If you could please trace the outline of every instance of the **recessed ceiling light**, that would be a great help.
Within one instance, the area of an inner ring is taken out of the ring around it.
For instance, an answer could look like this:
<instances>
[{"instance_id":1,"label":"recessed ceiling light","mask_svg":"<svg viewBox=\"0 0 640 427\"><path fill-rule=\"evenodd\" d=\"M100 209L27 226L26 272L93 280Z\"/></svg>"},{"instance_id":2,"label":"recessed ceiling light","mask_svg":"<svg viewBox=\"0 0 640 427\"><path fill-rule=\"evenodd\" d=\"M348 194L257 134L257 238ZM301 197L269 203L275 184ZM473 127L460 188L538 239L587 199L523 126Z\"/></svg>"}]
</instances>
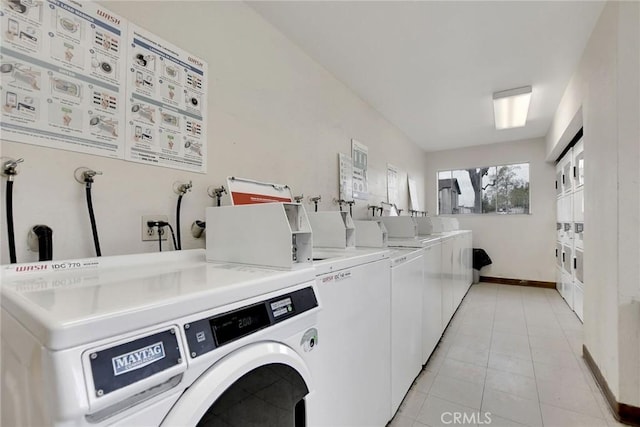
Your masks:
<instances>
[{"instance_id":1,"label":"recessed ceiling light","mask_svg":"<svg viewBox=\"0 0 640 427\"><path fill-rule=\"evenodd\" d=\"M497 130L521 127L525 126L532 92L532 86L526 86L493 93L493 97L495 126Z\"/></svg>"}]
</instances>

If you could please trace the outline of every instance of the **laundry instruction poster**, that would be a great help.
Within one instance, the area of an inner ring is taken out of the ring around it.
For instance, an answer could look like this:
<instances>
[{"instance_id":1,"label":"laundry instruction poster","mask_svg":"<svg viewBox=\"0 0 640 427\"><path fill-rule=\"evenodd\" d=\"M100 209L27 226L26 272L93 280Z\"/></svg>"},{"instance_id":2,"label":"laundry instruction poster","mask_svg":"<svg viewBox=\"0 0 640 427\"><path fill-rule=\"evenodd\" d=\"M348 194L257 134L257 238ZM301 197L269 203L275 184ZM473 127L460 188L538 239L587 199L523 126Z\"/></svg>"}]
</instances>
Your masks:
<instances>
[{"instance_id":1,"label":"laundry instruction poster","mask_svg":"<svg viewBox=\"0 0 640 427\"><path fill-rule=\"evenodd\" d=\"M417 194L417 188L416 181L410 177L408 177L408 186L410 202L411 209L415 211L421 211L421 209Z\"/></svg>"},{"instance_id":2,"label":"laundry instruction poster","mask_svg":"<svg viewBox=\"0 0 640 427\"><path fill-rule=\"evenodd\" d=\"M123 19L92 2L64 2L56 0L2 0L0 8L1 29L0 65L2 113L0 119L3 139L61 149L118 158L124 158L124 90L121 84L124 70L123 46L126 34Z\"/></svg>"},{"instance_id":3,"label":"laundry instruction poster","mask_svg":"<svg viewBox=\"0 0 640 427\"><path fill-rule=\"evenodd\" d=\"M126 149L125 158L132 161L204 173L206 169L207 149L206 139L207 81L207 64L201 59L155 36L151 33L130 23L128 30L128 47L126 74L127 87L126 136Z\"/></svg>"},{"instance_id":4,"label":"laundry instruction poster","mask_svg":"<svg viewBox=\"0 0 640 427\"><path fill-rule=\"evenodd\" d=\"M351 157L346 155L342 153L338 153L339 165L339 195L341 200L349 201L353 201L353 165Z\"/></svg>"},{"instance_id":5,"label":"laundry instruction poster","mask_svg":"<svg viewBox=\"0 0 640 427\"><path fill-rule=\"evenodd\" d=\"M355 199L368 200L368 178L367 174L368 156L368 150L367 146L353 139L352 140L352 151L353 173L353 198Z\"/></svg>"},{"instance_id":6,"label":"laundry instruction poster","mask_svg":"<svg viewBox=\"0 0 640 427\"><path fill-rule=\"evenodd\" d=\"M398 175L398 168L391 164L387 164L387 192L388 202L396 207L399 203Z\"/></svg>"},{"instance_id":7,"label":"laundry instruction poster","mask_svg":"<svg viewBox=\"0 0 640 427\"><path fill-rule=\"evenodd\" d=\"M0 94L2 138L6 140L128 160L142 163L206 173L206 107L207 64L201 59L182 50L123 19L95 2L48 0L0 0Z\"/></svg>"}]
</instances>

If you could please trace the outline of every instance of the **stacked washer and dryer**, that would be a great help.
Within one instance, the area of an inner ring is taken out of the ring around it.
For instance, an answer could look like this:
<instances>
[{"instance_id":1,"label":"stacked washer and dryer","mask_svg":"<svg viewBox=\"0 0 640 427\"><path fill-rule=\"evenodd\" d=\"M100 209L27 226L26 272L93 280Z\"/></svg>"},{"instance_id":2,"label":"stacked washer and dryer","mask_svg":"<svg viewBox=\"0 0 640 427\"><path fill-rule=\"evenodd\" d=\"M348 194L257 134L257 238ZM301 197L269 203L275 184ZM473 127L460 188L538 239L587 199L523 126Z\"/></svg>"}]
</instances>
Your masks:
<instances>
[{"instance_id":1,"label":"stacked washer and dryer","mask_svg":"<svg viewBox=\"0 0 640 427\"><path fill-rule=\"evenodd\" d=\"M583 319L584 282L583 275L584 235L584 142L581 136L558 162L556 170L557 218L556 228L557 232L556 251L557 268L556 273L556 287L567 303L580 319Z\"/></svg>"}]
</instances>

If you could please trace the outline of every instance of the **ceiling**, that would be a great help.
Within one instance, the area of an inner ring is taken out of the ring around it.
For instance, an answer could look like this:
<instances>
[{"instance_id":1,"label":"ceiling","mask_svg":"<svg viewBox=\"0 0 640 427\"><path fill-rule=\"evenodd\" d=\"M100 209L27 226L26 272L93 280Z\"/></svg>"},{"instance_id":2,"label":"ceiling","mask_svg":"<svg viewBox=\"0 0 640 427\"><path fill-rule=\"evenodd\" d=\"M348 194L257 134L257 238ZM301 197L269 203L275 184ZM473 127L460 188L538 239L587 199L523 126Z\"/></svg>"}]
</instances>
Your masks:
<instances>
[{"instance_id":1,"label":"ceiling","mask_svg":"<svg viewBox=\"0 0 640 427\"><path fill-rule=\"evenodd\" d=\"M422 147L430 151L545 136L564 90L576 67L604 4L598 1L472 1L468 2L448 1L408 2L320 1L258 1L249 4L264 18ZM493 92L528 85L534 87L527 125L522 128L497 131L494 127L492 103Z\"/></svg>"}]
</instances>

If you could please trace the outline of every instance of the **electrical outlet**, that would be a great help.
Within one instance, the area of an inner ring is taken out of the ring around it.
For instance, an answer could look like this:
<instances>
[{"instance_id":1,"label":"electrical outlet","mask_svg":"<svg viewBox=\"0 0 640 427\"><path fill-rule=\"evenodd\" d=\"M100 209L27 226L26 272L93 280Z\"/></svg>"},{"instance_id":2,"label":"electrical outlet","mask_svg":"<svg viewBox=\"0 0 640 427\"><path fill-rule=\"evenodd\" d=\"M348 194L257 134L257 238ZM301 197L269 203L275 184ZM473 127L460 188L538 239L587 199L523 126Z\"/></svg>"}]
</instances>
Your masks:
<instances>
[{"instance_id":1,"label":"electrical outlet","mask_svg":"<svg viewBox=\"0 0 640 427\"><path fill-rule=\"evenodd\" d=\"M168 222L168 215L143 215L142 218L141 235L142 241L158 241L157 227L148 227L147 222L150 221L164 221ZM170 231L167 226L163 229L161 229L161 240L167 240L167 235Z\"/></svg>"}]
</instances>

